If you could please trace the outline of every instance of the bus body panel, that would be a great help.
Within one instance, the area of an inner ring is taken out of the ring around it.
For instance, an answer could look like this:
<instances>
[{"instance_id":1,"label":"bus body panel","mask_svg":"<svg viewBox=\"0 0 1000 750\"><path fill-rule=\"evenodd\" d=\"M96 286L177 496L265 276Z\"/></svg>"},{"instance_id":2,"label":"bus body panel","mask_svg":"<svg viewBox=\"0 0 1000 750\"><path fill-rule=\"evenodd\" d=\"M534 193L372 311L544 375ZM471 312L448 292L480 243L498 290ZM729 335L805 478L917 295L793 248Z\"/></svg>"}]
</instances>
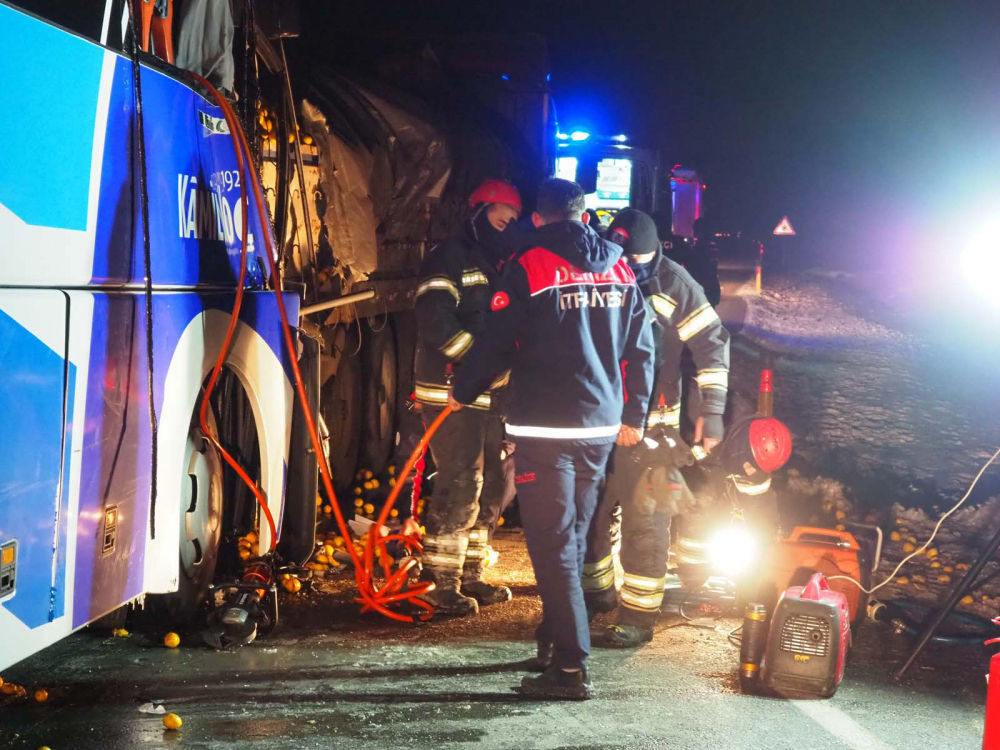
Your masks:
<instances>
[{"instance_id":1,"label":"bus body panel","mask_svg":"<svg viewBox=\"0 0 1000 750\"><path fill-rule=\"evenodd\" d=\"M0 557L0 670L145 593L175 592L182 525L181 482L190 481L183 463L184 447L202 386L219 353L233 305L241 249L240 188L235 151L220 110L172 74L142 66L151 255L154 399L158 420L157 492L154 538L150 504L151 446L147 376L145 278L131 60L0 2L0 56L8 73L4 88L15 111L6 148L0 155L0 373ZM293 399L290 367L273 293L264 289L264 233L271 227L248 201L250 251L243 308L227 362L246 390L259 433L262 485L277 523L281 523ZM283 295L293 326L297 321L298 297ZM2 588L5 572L15 585L7 592ZM266 524L262 524L261 548L269 543Z\"/></svg>"},{"instance_id":2,"label":"bus body panel","mask_svg":"<svg viewBox=\"0 0 1000 750\"><path fill-rule=\"evenodd\" d=\"M124 286L142 284L145 277L132 65L130 59L0 3L0 63L10 76L4 84L17 115L11 118L10 148L0 150L0 260L12 259L14 248L32 248L19 254L17 263L4 262L0 284L32 287ZM200 286L233 287L239 268L242 222L241 179L232 140L220 109L177 78L143 64L141 70L151 251L151 276L155 286L173 288ZM247 184L250 253L247 264L247 284L262 289L266 260L262 232L270 232L269 223L261 220Z\"/></svg>"},{"instance_id":3,"label":"bus body panel","mask_svg":"<svg viewBox=\"0 0 1000 750\"><path fill-rule=\"evenodd\" d=\"M168 593L177 589L179 540L182 531L179 483L187 480L183 449L202 386L220 350L234 302L233 293L158 292L154 296L154 394L159 421L158 484L156 539L152 539L149 518L151 452L146 382L145 307L142 293L2 289L0 293L0 338L7 377L0 391L4 420L11 427L0 455L4 491L0 495L0 545L17 541L17 587L0 601L0 640L12 646L0 652L0 670L145 593ZM280 532L293 401L288 364L273 292L247 292L227 365L236 373L247 392L258 429L262 459L261 482ZM290 314L297 313L297 297L284 295ZM266 524L261 524L261 546L269 544Z\"/></svg>"},{"instance_id":4,"label":"bus body panel","mask_svg":"<svg viewBox=\"0 0 1000 750\"><path fill-rule=\"evenodd\" d=\"M7 553L14 565L0 588L0 604L31 629L63 615L65 581L66 493L63 480L66 468L66 441L64 409L72 410L72 401L65 401L75 382L75 368L66 366L66 295L50 290L0 290L0 359L3 375L0 379L0 409L4 422L3 437L0 441L0 544L14 548Z\"/></svg>"}]
</instances>

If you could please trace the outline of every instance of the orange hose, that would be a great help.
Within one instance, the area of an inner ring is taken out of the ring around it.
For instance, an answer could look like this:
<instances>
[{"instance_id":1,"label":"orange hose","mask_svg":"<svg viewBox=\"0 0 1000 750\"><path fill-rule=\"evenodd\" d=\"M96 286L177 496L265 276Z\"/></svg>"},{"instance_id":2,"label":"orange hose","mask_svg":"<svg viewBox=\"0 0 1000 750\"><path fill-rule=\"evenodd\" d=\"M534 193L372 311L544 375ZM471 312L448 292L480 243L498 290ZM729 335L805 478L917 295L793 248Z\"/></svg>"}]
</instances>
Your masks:
<instances>
[{"instance_id":1,"label":"orange hose","mask_svg":"<svg viewBox=\"0 0 1000 750\"><path fill-rule=\"evenodd\" d=\"M242 303L246 273L248 249L247 241L249 220L245 168L243 153L236 136L232 134L240 177L242 224L240 267L236 290L236 297L224 341L203 396L199 413L199 421L201 429L223 458L233 469L252 492L268 523L270 534L270 552L276 547L277 534L275 523L262 490L249 476L236 460L229 454L210 430L206 418L210 398L219 378L237 326ZM222 109L231 134L235 133L240 126L235 114L221 95L209 82L199 75L191 73L194 78L213 92L217 99L226 104Z\"/></svg>"},{"instance_id":2,"label":"orange hose","mask_svg":"<svg viewBox=\"0 0 1000 750\"><path fill-rule=\"evenodd\" d=\"M372 527L363 560L359 558L352 544L346 547L354 565L359 594L356 599L362 606L362 613L373 609L392 619L403 622L415 622L414 616L393 611L391 605L407 602L424 610L418 619L425 620L433 616L433 606L419 598L434 589L433 582L422 582L407 587L407 573L417 562L411 557L393 574L385 545L395 540L412 551L423 551L418 539L400 534L380 536L379 530L387 518L406 479L430 438L452 410L447 406L426 432L400 474L376 522ZM267 259L274 284L275 297L282 323L282 330L303 415L325 488L339 528L344 538L350 538L350 533L336 498L331 475L326 461L321 459L324 454L309 404L297 357L297 349L288 320L283 295L279 287L273 242L270 232L264 230ZM212 93L223 112L236 146L238 163L242 174L244 167L243 153L250 154L245 134L228 101L205 79L195 75L196 79ZM259 217L267 216L257 176L253 173L251 181ZM386 580L380 588L374 584L375 550L378 550ZM262 495L255 493L272 527L273 522ZM245 262L241 263L238 303L241 299ZM242 186L247 182L244 178L241 182L241 197L246 217L246 196ZM246 218L243 230L243 255L246 255ZM229 328L234 329L238 309L233 314ZM225 355L225 347L216 366L218 370ZM205 405L209 391L203 400L202 415L204 420ZM249 478L237 468L249 487ZM276 538L272 535L272 549Z\"/></svg>"}]
</instances>

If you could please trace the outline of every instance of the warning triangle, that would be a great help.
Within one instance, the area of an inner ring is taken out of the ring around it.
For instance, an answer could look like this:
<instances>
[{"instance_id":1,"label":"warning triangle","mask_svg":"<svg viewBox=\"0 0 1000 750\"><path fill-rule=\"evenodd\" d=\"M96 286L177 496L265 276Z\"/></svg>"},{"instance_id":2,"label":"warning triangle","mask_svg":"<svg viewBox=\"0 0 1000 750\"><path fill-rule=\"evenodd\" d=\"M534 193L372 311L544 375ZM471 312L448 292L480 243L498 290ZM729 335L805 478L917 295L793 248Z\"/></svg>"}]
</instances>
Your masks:
<instances>
[{"instance_id":1,"label":"warning triangle","mask_svg":"<svg viewBox=\"0 0 1000 750\"><path fill-rule=\"evenodd\" d=\"M782 235L793 236L796 234L787 216L784 216L778 226L774 229L773 234L776 235Z\"/></svg>"}]
</instances>

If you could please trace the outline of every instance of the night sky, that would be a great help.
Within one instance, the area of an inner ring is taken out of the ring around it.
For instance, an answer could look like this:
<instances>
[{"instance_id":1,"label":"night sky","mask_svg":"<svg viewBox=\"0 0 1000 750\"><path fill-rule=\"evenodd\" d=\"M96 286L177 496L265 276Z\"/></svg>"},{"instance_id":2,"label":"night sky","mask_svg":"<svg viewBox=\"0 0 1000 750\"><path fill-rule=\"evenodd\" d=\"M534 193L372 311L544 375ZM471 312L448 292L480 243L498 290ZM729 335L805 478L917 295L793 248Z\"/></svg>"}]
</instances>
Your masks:
<instances>
[{"instance_id":1,"label":"night sky","mask_svg":"<svg viewBox=\"0 0 1000 750\"><path fill-rule=\"evenodd\" d=\"M708 208L717 229L769 230L787 213L800 235L802 250L837 265L862 259L893 265L957 240L962 231L986 219L1000 201L1000 3L884 2L579 2L453 2L336 4L339 29L400 29L446 33L543 33L549 41L555 99L563 129L583 124L599 132L626 132L636 144L658 146L667 160L698 168L708 184Z\"/></svg>"},{"instance_id":2,"label":"night sky","mask_svg":"<svg viewBox=\"0 0 1000 750\"><path fill-rule=\"evenodd\" d=\"M305 38L289 41L289 49L335 48L344 40L395 32L410 34L515 34L537 31L549 40L554 97L563 130L583 125L596 132L629 134L634 144L659 148L667 164L679 163L699 169L707 185L707 213L716 229L768 233L786 213L799 233L799 252L834 266L868 263L897 267L929 264L960 249L988 221L1000 213L1000 3L915 0L843 2L813 0L598 2L444 0L343 2L339 0L302 0ZM71 8L56 0L21 0L27 4ZM102 0L80 6L103 6Z\"/></svg>"}]
</instances>

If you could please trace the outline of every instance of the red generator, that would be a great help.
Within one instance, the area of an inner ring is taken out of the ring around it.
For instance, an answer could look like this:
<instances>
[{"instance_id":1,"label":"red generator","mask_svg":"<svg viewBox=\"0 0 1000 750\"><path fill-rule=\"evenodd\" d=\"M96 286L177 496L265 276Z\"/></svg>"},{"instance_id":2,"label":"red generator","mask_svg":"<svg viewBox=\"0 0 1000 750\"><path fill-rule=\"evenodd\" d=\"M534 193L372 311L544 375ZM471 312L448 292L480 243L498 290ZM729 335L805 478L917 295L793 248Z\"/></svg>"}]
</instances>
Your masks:
<instances>
[{"instance_id":1,"label":"red generator","mask_svg":"<svg viewBox=\"0 0 1000 750\"><path fill-rule=\"evenodd\" d=\"M803 585L815 571L828 576L845 576L859 582L866 588L871 588L871 570L878 565L878 550L874 564L870 564L869 557L853 535L845 531L813 527L795 527L788 538L777 540L767 551L755 600L764 602L771 610L780 593L793 585ZM865 617L868 598L858 586L847 580L834 580L828 582L832 590L843 592L847 599L852 625Z\"/></svg>"},{"instance_id":2,"label":"red generator","mask_svg":"<svg viewBox=\"0 0 1000 750\"><path fill-rule=\"evenodd\" d=\"M846 660L851 643L850 617L846 596L841 592L832 590L822 573L815 573L806 585L790 587L783 593L774 611L769 631L763 668L764 684L778 694L789 697L804 696L830 697L834 694L844 675Z\"/></svg>"}]
</instances>

